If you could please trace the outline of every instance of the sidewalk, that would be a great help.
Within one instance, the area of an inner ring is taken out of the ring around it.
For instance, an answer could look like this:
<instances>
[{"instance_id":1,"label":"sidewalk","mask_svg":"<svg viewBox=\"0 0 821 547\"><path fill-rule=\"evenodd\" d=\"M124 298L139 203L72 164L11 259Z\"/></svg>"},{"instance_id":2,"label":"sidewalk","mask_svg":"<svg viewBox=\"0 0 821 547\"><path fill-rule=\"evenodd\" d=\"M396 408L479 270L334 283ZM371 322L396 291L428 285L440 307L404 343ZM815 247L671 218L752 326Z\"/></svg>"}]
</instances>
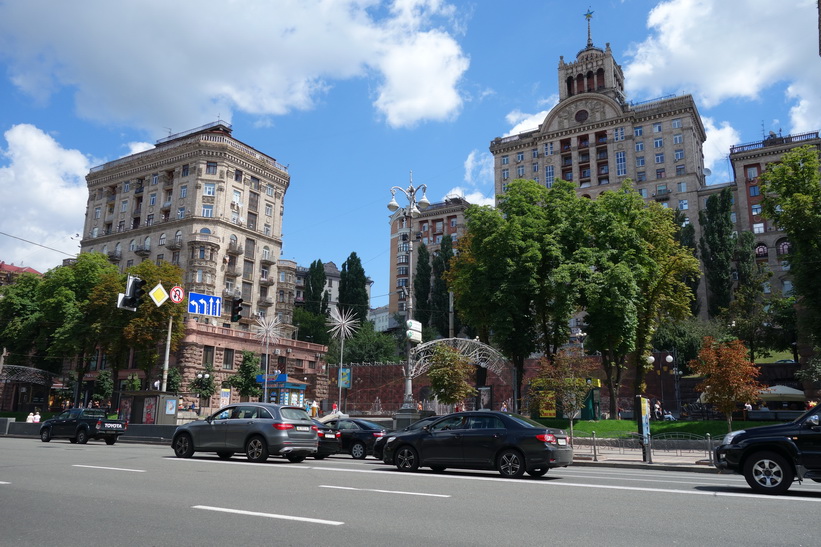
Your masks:
<instances>
[{"instance_id":1,"label":"sidewalk","mask_svg":"<svg viewBox=\"0 0 821 547\"><path fill-rule=\"evenodd\" d=\"M701 453L678 454L674 452L654 451L652 455L652 463L647 463L642 460L642 453L640 449L625 449L619 452L609 452L597 453L595 457L589 452L575 453L573 462L573 466L593 466L632 469L641 469L661 471L680 471L718 474L718 470L714 467L705 454Z\"/></svg>"}]
</instances>

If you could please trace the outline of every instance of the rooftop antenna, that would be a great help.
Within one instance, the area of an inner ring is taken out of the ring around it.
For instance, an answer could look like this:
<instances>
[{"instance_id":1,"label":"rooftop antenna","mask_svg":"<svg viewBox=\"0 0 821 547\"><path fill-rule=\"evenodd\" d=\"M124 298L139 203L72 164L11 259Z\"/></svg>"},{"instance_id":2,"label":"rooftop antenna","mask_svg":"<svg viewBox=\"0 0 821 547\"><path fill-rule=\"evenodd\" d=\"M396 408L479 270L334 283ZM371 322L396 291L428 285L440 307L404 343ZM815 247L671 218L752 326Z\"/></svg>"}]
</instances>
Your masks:
<instances>
[{"instance_id":1,"label":"rooftop antenna","mask_svg":"<svg viewBox=\"0 0 821 547\"><path fill-rule=\"evenodd\" d=\"M171 136L172 132L172 128L168 127L163 127L164 130L165 128L168 132L168 136Z\"/></svg>"},{"instance_id":2,"label":"rooftop antenna","mask_svg":"<svg viewBox=\"0 0 821 547\"><path fill-rule=\"evenodd\" d=\"M761 122L762 139L764 139L766 135L765 134L765 124L763 118Z\"/></svg>"},{"instance_id":3,"label":"rooftop antenna","mask_svg":"<svg viewBox=\"0 0 821 547\"><path fill-rule=\"evenodd\" d=\"M591 20L594 12L589 9L584 15L587 21L587 32L588 36L587 41L587 47L592 47L593 45L591 34Z\"/></svg>"}]
</instances>

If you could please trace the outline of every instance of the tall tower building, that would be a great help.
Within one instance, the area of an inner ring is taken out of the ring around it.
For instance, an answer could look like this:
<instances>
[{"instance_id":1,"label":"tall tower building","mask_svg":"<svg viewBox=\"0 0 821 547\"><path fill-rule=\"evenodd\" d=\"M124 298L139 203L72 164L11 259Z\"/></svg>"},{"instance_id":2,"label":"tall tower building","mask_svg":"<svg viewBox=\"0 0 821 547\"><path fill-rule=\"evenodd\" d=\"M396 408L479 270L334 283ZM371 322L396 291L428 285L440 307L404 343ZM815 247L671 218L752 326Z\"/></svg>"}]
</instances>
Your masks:
<instances>
[{"instance_id":1,"label":"tall tower building","mask_svg":"<svg viewBox=\"0 0 821 547\"><path fill-rule=\"evenodd\" d=\"M291 294L295 267L289 263L283 276L276 275L282 245L283 198L291 180L286 168L271 157L234 138L230 124L220 121L158 140L155 148L112 161L92 169L87 178L89 198L80 252L102 252L123 271L143 260L168 261L185 270L186 291L230 298L240 296L244 299L243 317L238 327L246 330L255 315L278 315L284 323L290 323L293 297L276 298L278 294ZM230 327L230 306L225 304L219 324Z\"/></svg>"},{"instance_id":2,"label":"tall tower building","mask_svg":"<svg viewBox=\"0 0 821 547\"><path fill-rule=\"evenodd\" d=\"M557 178L574 182L579 195L594 199L604 192L618 187L625 179L630 178L638 192L648 200L655 200L665 207L677 208L685 214L685 223L694 225L697 239L701 234L698 216L699 195L706 188L702 149L706 134L692 95L670 96L638 103L628 102L625 97L623 72L613 56L609 43L602 49L594 45L590 33L590 15L588 11L588 37L586 47L569 63L561 56L558 64L559 100L538 128L513 135L495 138L489 145L494 158L495 189L497 202L504 195L511 180L530 179L550 187ZM704 289L702 282L698 295L703 303Z\"/></svg>"}]
</instances>

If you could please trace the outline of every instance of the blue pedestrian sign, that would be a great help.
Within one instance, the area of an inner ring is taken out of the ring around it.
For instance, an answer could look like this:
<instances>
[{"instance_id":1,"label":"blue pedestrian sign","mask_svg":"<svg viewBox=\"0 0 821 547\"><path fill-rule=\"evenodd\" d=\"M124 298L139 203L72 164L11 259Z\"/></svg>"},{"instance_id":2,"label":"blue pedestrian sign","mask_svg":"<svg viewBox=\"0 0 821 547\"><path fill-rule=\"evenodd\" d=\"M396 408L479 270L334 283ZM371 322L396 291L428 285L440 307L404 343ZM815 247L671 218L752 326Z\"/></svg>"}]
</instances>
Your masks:
<instances>
[{"instance_id":1,"label":"blue pedestrian sign","mask_svg":"<svg viewBox=\"0 0 821 547\"><path fill-rule=\"evenodd\" d=\"M189 292L188 313L193 314L197 314L215 317L220 317L222 313L222 297Z\"/></svg>"}]
</instances>

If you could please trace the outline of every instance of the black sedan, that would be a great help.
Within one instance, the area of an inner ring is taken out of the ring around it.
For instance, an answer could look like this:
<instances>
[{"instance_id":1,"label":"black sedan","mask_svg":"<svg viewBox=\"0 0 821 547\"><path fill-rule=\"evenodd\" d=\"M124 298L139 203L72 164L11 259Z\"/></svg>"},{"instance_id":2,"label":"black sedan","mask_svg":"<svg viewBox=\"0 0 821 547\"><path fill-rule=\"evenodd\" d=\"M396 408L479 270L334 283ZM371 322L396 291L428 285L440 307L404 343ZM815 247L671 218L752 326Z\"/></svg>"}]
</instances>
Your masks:
<instances>
[{"instance_id":1,"label":"black sedan","mask_svg":"<svg viewBox=\"0 0 821 547\"><path fill-rule=\"evenodd\" d=\"M339 453L341 433L316 419L311 419L317 428L318 442L318 451L312 456L316 459L323 459L328 456Z\"/></svg>"},{"instance_id":2,"label":"black sedan","mask_svg":"<svg viewBox=\"0 0 821 547\"><path fill-rule=\"evenodd\" d=\"M412 423L403 429L400 432L415 431L441 418L441 416L435 415L426 417ZM383 456L383 452L386 441L389 437L387 436L383 436L376 439L373 446L372 455L376 458L381 460Z\"/></svg>"},{"instance_id":3,"label":"black sedan","mask_svg":"<svg viewBox=\"0 0 821 547\"><path fill-rule=\"evenodd\" d=\"M340 432L341 434L341 452L346 452L356 459L364 459L368 454L372 454L374 442L378 438L387 434L389 430L378 424L364 419L344 418L327 421L326 425Z\"/></svg>"},{"instance_id":4,"label":"black sedan","mask_svg":"<svg viewBox=\"0 0 821 547\"><path fill-rule=\"evenodd\" d=\"M416 471L419 467L426 466L438 472L447 468L480 469L496 469L503 477L520 478L525 472L534 477L544 476L551 468L568 466L572 463L573 453L564 431L550 428L519 415L494 411L476 411L450 414L418 430L390 435L384 447L383 462L395 465L401 471Z\"/></svg>"},{"instance_id":5,"label":"black sedan","mask_svg":"<svg viewBox=\"0 0 821 547\"><path fill-rule=\"evenodd\" d=\"M203 420L197 420L178 427L172 439L172 447L176 456L180 458L189 458L196 452L215 452L222 459L228 459L238 452L244 452L248 460L254 462L264 462L272 454L284 456L291 462L296 463L317 452L317 428L311 420L304 408L262 403L240 403L222 408Z\"/></svg>"}]
</instances>

